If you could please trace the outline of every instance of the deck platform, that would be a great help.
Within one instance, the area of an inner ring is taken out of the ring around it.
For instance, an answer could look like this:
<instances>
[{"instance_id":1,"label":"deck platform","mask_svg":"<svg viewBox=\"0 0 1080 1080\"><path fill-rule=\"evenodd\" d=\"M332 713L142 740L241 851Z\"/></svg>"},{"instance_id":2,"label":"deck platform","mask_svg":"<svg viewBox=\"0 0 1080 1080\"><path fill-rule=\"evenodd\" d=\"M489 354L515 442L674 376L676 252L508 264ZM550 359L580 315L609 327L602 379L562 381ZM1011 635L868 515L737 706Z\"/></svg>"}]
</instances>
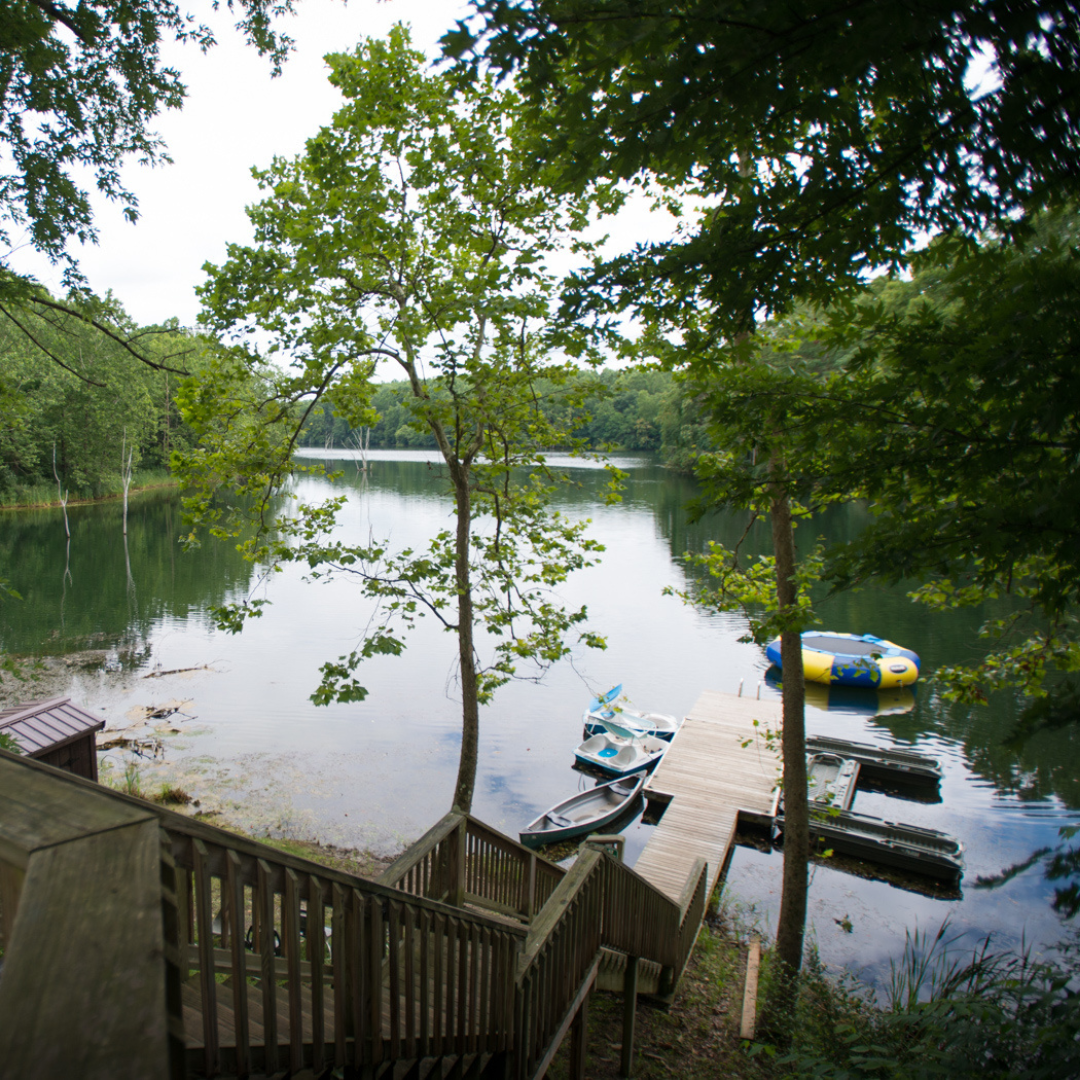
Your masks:
<instances>
[{"instance_id":1,"label":"deck platform","mask_svg":"<svg viewBox=\"0 0 1080 1080\"><path fill-rule=\"evenodd\" d=\"M664 814L633 869L671 898L678 901L696 858L706 859L710 894L725 863L741 812L762 821L775 813L775 791L780 773L779 748L771 749L766 745L765 730L780 731L782 707L778 701L754 699L705 690L692 708L659 765L644 787L648 799L667 803Z\"/></svg>"}]
</instances>

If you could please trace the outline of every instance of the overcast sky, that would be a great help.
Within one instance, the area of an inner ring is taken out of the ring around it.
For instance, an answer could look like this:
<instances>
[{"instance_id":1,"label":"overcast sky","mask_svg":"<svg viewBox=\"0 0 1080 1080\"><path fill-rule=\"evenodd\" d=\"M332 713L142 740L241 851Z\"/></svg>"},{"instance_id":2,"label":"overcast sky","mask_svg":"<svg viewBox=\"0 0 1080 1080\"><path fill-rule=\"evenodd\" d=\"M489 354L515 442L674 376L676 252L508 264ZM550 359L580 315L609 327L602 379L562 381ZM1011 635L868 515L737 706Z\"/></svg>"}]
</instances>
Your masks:
<instances>
[{"instance_id":1,"label":"overcast sky","mask_svg":"<svg viewBox=\"0 0 1080 1080\"><path fill-rule=\"evenodd\" d=\"M220 43L205 56L194 47L169 46L164 58L182 72L189 92L183 109L161 115L154 127L164 138L174 163L151 169L130 163L125 167L124 180L138 198L140 217L134 225L124 219L118 206L99 199L94 210L100 244L74 250L94 290L112 290L137 322L150 325L176 316L185 327L196 324L199 305L193 289L204 280L203 263L223 261L227 242L250 242L251 232L244 209L260 197L250 168L267 166L275 155L297 155L307 139L329 120L342 99L327 81L324 54L351 49L362 36L383 36L396 21L410 23L414 44L433 58L438 55L438 39L468 8L448 0L307 0L299 0L297 16L280 21L282 27L297 43L279 78L270 78L270 64L232 30L227 11L219 12L212 23ZM61 292L59 271L24 246L8 261L12 269L33 274L54 292ZM643 223L641 210L624 232L636 239L668 228Z\"/></svg>"},{"instance_id":2,"label":"overcast sky","mask_svg":"<svg viewBox=\"0 0 1080 1080\"><path fill-rule=\"evenodd\" d=\"M233 30L226 10L211 20L219 43L204 56L194 47L169 46L164 59L182 72L189 92L183 109L161 115L153 126L164 137L174 164L149 169L130 162L125 168L124 181L138 197L140 216L136 225L125 221L118 206L99 199L94 209L100 244L73 250L95 291L111 289L139 323L155 323L176 316L184 326L196 323L198 304L193 288L203 280L202 263L222 261L227 243L249 241L252 235L243 209L260 197L250 168L267 166L274 155L295 155L341 103L340 95L328 84L324 54L351 49L362 36L383 36L397 20L411 23L414 43L434 58L439 38L465 8L443 0L334 0L299 0L297 17L281 20L280 25L298 43L278 79L270 78L270 65ZM54 292L61 292L59 271L24 246L8 262L14 270L32 273Z\"/></svg>"}]
</instances>

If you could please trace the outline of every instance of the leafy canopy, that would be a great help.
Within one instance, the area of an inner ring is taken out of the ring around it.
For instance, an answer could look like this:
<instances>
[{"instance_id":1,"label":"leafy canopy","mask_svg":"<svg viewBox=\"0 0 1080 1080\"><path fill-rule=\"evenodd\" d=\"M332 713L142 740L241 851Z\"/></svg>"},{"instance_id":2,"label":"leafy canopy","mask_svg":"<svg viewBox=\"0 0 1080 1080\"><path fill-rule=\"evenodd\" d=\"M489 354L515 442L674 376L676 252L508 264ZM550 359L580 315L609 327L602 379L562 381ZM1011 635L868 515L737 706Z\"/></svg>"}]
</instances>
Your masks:
<instances>
[{"instance_id":1,"label":"leafy canopy","mask_svg":"<svg viewBox=\"0 0 1080 1080\"><path fill-rule=\"evenodd\" d=\"M96 241L90 196L78 175L85 169L102 195L121 203L128 219L137 218L137 199L121 180L121 166L128 157L150 165L168 160L163 143L147 126L161 109L180 108L185 90L179 71L162 65L160 50L163 39L192 42L205 51L215 43L211 30L171 0L85 0L73 6L44 0L0 0L0 152L5 160L0 182L0 244L11 246L24 228L34 249L65 265L66 284L82 285L75 258L65 249L70 240ZM291 42L271 28L271 19L293 9L290 0L228 0L228 9L239 8L238 28L278 68ZM28 284L0 265L0 294L18 294Z\"/></svg>"},{"instance_id":2,"label":"leafy canopy","mask_svg":"<svg viewBox=\"0 0 1080 1080\"><path fill-rule=\"evenodd\" d=\"M473 0L477 15L443 38L446 49L478 72L485 65L514 77L537 109L535 121L551 157L559 156L578 184L600 175L688 186L712 204L680 237L608 262L581 283L571 310L606 315L629 304L679 325L705 301L712 315L697 345L748 329L760 315L784 313L796 299L827 301L837 286L856 284L870 267L895 264L922 232L956 231L971 237L1077 185L1080 94L1080 16L1075 5L1054 0L937 0L911 5L818 0L766 4L742 0L684 0L662 4L624 0Z\"/></svg>"},{"instance_id":3,"label":"leafy canopy","mask_svg":"<svg viewBox=\"0 0 1080 1080\"><path fill-rule=\"evenodd\" d=\"M711 383L707 408L735 453L709 455L702 461L704 474L729 495L745 499L769 480L759 461L774 417L783 416L782 437L789 489L808 500L864 498L875 518L858 538L830 550L823 573L839 588L874 580L924 582L913 595L932 607L978 604L1007 594L1021 598L1011 615L988 622L983 631L997 642L986 659L973 667L941 672L955 696L979 701L989 689L1011 685L1036 696L1047 691L1051 672L1080 670L1076 613L1080 604L1080 363L1076 297L1080 294L1080 225L1074 210L1041 216L1024 242L988 241L978 248L942 239L917 259L914 280L888 282L860 300L790 318L775 330L782 347L752 364L728 363ZM842 366L821 371L821 353L843 357Z\"/></svg>"}]
</instances>

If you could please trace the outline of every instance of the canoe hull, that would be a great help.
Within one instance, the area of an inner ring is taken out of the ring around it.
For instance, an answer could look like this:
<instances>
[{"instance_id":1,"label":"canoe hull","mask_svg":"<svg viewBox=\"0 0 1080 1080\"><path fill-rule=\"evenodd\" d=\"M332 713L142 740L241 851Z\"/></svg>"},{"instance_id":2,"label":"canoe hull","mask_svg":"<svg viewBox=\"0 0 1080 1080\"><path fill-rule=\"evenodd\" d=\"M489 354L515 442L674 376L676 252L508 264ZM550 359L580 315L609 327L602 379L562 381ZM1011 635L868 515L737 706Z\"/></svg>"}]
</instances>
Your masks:
<instances>
[{"instance_id":1,"label":"canoe hull","mask_svg":"<svg viewBox=\"0 0 1080 1080\"><path fill-rule=\"evenodd\" d=\"M519 833L520 843L532 849L548 844L575 839L603 830L633 809L639 801L644 779L643 774L631 778L612 780L564 800L547 810Z\"/></svg>"}]
</instances>

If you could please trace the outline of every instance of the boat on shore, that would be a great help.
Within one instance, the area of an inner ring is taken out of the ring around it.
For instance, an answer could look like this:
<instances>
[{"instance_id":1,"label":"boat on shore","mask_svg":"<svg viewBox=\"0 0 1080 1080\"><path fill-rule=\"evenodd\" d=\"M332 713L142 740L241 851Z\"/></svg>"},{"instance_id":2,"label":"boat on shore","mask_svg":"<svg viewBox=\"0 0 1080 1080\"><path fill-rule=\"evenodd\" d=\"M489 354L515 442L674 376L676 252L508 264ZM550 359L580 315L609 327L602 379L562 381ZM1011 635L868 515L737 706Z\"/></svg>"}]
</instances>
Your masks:
<instances>
[{"instance_id":1,"label":"boat on shore","mask_svg":"<svg viewBox=\"0 0 1080 1080\"><path fill-rule=\"evenodd\" d=\"M644 774L600 783L591 789L577 794L556 804L527 825L519 834L520 843L531 848L573 839L601 831L629 812L638 804L645 779Z\"/></svg>"},{"instance_id":2,"label":"boat on shore","mask_svg":"<svg viewBox=\"0 0 1080 1080\"><path fill-rule=\"evenodd\" d=\"M886 689L911 685L918 680L920 661L917 654L890 641L866 634L858 635L827 631L809 631L802 634L802 656L805 681L834 685ZM778 637L767 645L766 653L771 663L782 669L780 642Z\"/></svg>"}]
</instances>

